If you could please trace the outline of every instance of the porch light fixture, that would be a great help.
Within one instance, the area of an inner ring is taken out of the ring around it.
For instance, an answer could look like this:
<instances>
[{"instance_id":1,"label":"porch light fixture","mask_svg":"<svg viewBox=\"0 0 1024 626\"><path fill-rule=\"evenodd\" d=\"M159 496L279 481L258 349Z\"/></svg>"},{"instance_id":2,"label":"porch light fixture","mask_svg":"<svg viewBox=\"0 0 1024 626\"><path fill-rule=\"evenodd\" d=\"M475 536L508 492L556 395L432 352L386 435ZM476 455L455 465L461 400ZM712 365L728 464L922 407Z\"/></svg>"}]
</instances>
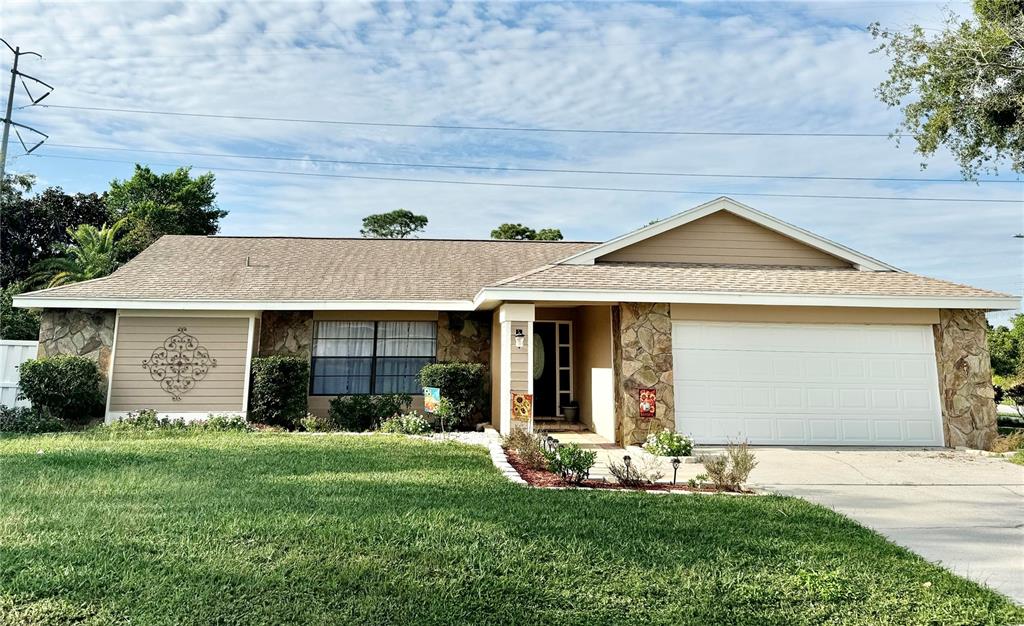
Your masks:
<instances>
[{"instance_id":1,"label":"porch light fixture","mask_svg":"<svg viewBox=\"0 0 1024 626\"><path fill-rule=\"evenodd\" d=\"M678 469L682 461L677 457L671 460L671 464L673 469L673 477L672 484L675 485L676 483Z\"/></svg>"},{"instance_id":2,"label":"porch light fixture","mask_svg":"<svg viewBox=\"0 0 1024 626\"><path fill-rule=\"evenodd\" d=\"M523 329L517 328L514 333L514 340L516 349L521 350L524 346L525 341L525 337Z\"/></svg>"}]
</instances>

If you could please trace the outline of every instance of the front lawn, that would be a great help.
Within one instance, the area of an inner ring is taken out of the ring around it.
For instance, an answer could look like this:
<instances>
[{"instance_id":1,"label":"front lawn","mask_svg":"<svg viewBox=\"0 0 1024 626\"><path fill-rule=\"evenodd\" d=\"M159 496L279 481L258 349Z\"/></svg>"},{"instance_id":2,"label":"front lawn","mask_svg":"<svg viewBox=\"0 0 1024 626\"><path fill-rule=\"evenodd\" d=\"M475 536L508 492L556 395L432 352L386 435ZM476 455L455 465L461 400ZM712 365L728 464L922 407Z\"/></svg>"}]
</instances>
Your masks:
<instances>
[{"instance_id":1,"label":"front lawn","mask_svg":"<svg viewBox=\"0 0 1024 626\"><path fill-rule=\"evenodd\" d=\"M485 449L385 436L305 436L281 434L209 434L111 439L86 433L0 439L0 624L453 624L476 623L529 624L1000 624L1024 622L1024 612L1000 596L930 564L839 515L800 500L774 497L676 496L608 492L535 490L510 484L492 467Z\"/></svg>"}]
</instances>

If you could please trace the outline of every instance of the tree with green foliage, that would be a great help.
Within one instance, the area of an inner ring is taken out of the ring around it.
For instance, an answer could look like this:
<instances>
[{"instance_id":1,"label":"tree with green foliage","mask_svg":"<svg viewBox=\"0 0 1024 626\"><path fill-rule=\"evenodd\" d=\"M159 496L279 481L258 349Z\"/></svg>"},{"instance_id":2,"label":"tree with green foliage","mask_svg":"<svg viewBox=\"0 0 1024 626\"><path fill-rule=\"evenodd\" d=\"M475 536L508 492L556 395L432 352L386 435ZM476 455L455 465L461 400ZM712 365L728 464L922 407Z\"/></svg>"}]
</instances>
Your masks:
<instances>
[{"instance_id":1,"label":"tree with green foliage","mask_svg":"<svg viewBox=\"0 0 1024 626\"><path fill-rule=\"evenodd\" d=\"M26 285L21 282L13 282L6 285L0 292L0 339L15 340L37 340L39 336L40 322L40 315L37 310L13 307L13 296L26 291Z\"/></svg>"},{"instance_id":2,"label":"tree with green foliage","mask_svg":"<svg viewBox=\"0 0 1024 626\"><path fill-rule=\"evenodd\" d=\"M3 216L0 226L0 283L6 286L29 278L34 265L43 260L60 254L71 241L68 229L83 224L98 226L111 221L103 195L92 193L67 194L60 187L50 187L35 195L30 196L35 178L30 175L15 175L5 177L0 188Z\"/></svg>"},{"instance_id":3,"label":"tree with green foliage","mask_svg":"<svg viewBox=\"0 0 1024 626\"><path fill-rule=\"evenodd\" d=\"M504 223L490 232L491 239L504 240L540 240L555 241L562 240L563 236L560 229L552 228L547 228L536 230L519 223Z\"/></svg>"},{"instance_id":4,"label":"tree with green foliage","mask_svg":"<svg viewBox=\"0 0 1024 626\"><path fill-rule=\"evenodd\" d=\"M404 209L399 209L384 213L370 215L362 219L363 227L360 232L363 237L370 238L380 238L399 239L406 238L425 229L428 223L428 218L424 215L419 215Z\"/></svg>"},{"instance_id":5,"label":"tree with green foliage","mask_svg":"<svg viewBox=\"0 0 1024 626\"><path fill-rule=\"evenodd\" d=\"M133 176L126 180L113 180L106 198L107 205L113 218L127 221L127 231L122 239L119 260L127 260L139 253L164 235L215 235L219 230L219 220L226 216L228 212L216 207L215 176L209 172L193 178L189 167L183 167L164 174L157 174L148 167L136 164Z\"/></svg>"},{"instance_id":6,"label":"tree with green foliage","mask_svg":"<svg viewBox=\"0 0 1024 626\"><path fill-rule=\"evenodd\" d=\"M1024 314L1017 314L1011 318L1009 327L1001 326L989 329L987 340L993 373L998 376L1011 377L1024 374Z\"/></svg>"},{"instance_id":7,"label":"tree with green foliage","mask_svg":"<svg viewBox=\"0 0 1024 626\"><path fill-rule=\"evenodd\" d=\"M118 236L126 222L122 219L109 227L105 225L100 228L87 224L80 225L75 229L67 229L72 241L64 250L64 256L47 259L35 265L34 279L51 287L103 277L113 272L118 267Z\"/></svg>"},{"instance_id":8,"label":"tree with green foliage","mask_svg":"<svg viewBox=\"0 0 1024 626\"><path fill-rule=\"evenodd\" d=\"M1006 158L1015 172L1024 173L1024 0L973 0L974 18L965 20L951 13L947 18L944 30L933 36L927 36L924 28L915 25L907 32L885 30L877 22L868 28L881 43L875 52L885 52L892 62L887 79L877 87L878 98L891 107L901 107L904 117L899 130L910 134L917 143L917 151L927 159L943 146L949 149L958 161L965 178L975 178L980 172L997 170L995 163Z\"/></svg>"}]
</instances>

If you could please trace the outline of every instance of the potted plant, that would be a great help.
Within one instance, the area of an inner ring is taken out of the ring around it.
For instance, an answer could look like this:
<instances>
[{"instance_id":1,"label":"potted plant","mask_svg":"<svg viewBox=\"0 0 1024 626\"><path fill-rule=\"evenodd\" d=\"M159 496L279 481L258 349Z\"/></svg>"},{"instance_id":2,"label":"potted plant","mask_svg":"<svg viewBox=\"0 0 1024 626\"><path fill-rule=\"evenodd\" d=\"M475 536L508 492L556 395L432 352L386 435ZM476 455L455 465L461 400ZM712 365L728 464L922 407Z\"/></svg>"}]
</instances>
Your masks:
<instances>
[{"instance_id":1,"label":"potted plant","mask_svg":"<svg viewBox=\"0 0 1024 626\"><path fill-rule=\"evenodd\" d=\"M579 405L577 401L572 400L561 406L562 413L566 420L573 422L578 420Z\"/></svg>"}]
</instances>

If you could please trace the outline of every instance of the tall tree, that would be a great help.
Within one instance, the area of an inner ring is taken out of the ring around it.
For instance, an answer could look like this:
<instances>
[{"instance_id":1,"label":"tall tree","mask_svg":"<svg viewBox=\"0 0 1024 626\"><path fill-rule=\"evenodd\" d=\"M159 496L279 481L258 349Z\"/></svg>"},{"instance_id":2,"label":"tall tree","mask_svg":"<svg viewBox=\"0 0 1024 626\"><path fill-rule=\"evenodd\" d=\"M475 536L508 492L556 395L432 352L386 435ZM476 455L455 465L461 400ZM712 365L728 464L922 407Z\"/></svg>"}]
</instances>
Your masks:
<instances>
[{"instance_id":1,"label":"tall tree","mask_svg":"<svg viewBox=\"0 0 1024 626\"><path fill-rule=\"evenodd\" d=\"M13 296L26 291L26 285L22 282L13 282L6 285L0 292L0 339L15 340L37 340L39 336L40 322L40 315L37 309L13 308Z\"/></svg>"},{"instance_id":2,"label":"tall tree","mask_svg":"<svg viewBox=\"0 0 1024 626\"><path fill-rule=\"evenodd\" d=\"M1017 314L1010 319L1010 326L1000 326L989 329L987 339L988 346L991 358L991 364L994 374L1001 376L1007 376L1024 375L1024 314Z\"/></svg>"},{"instance_id":3,"label":"tall tree","mask_svg":"<svg viewBox=\"0 0 1024 626\"><path fill-rule=\"evenodd\" d=\"M366 216L362 221L363 227L360 232L363 237L372 238L406 238L425 229L428 223L428 218L424 215L418 215L404 209L399 209L388 212Z\"/></svg>"},{"instance_id":4,"label":"tall tree","mask_svg":"<svg viewBox=\"0 0 1024 626\"><path fill-rule=\"evenodd\" d=\"M103 225L111 220L102 195L91 193L66 194L60 187L50 187L35 195L30 195L34 180L30 175L7 176L0 187L0 200L2 211L2 220L0 224L0 281L5 286L14 282L28 279L35 264L42 260L61 253L65 246L71 242L68 230L82 224Z\"/></svg>"},{"instance_id":5,"label":"tall tree","mask_svg":"<svg viewBox=\"0 0 1024 626\"><path fill-rule=\"evenodd\" d=\"M118 267L118 251L117 236L127 223L123 219L110 226L97 227L87 224L83 224L74 229L67 229L72 241L65 249L64 256L46 259L35 266L34 278L38 282L45 282L48 288L107 276Z\"/></svg>"},{"instance_id":6,"label":"tall tree","mask_svg":"<svg viewBox=\"0 0 1024 626\"><path fill-rule=\"evenodd\" d=\"M1008 159L1014 172L1024 173L1024 0L973 0L974 18L966 20L950 14L943 30L932 37L927 36L924 28L915 25L907 32L885 30L877 22L868 28L881 43L875 52L885 52L891 60L888 78L877 87L878 97L891 107L901 107L904 115L900 128L915 138L917 151L928 159L943 145L958 159L964 178L974 178L983 171L996 171L999 160Z\"/></svg>"},{"instance_id":7,"label":"tall tree","mask_svg":"<svg viewBox=\"0 0 1024 626\"><path fill-rule=\"evenodd\" d=\"M127 219L127 230L122 240L120 258L125 261L140 252L164 235L213 235L219 231L219 220L226 216L228 212L216 207L215 176L210 172L192 178L191 168L185 167L163 174L154 173L149 167L136 164L132 178L123 181L114 179L106 198L113 219Z\"/></svg>"},{"instance_id":8,"label":"tall tree","mask_svg":"<svg viewBox=\"0 0 1024 626\"><path fill-rule=\"evenodd\" d=\"M551 228L547 228L536 230L518 223L504 223L490 232L491 239L508 240L551 240L555 241L564 239L560 229Z\"/></svg>"}]
</instances>

